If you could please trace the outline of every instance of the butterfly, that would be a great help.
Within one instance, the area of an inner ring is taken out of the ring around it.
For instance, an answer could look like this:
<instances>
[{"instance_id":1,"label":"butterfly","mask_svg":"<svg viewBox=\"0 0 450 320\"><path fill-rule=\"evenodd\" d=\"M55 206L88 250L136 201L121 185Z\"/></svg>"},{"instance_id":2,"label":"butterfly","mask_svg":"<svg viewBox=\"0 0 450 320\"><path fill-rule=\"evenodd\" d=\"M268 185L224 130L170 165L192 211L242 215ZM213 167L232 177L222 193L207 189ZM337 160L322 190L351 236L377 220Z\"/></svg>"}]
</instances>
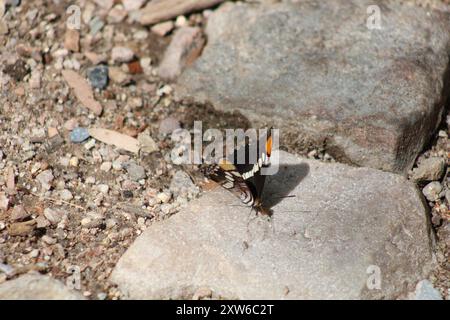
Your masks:
<instances>
[{"instance_id":1,"label":"butterfly","mask_svg":"<svg viewBox=\"0 0 450 320\"><path fill-rule=\"evenodd\" d=\"M227 157L221 159L215 164L202 168L202 170L206 177L216 182L229 191L241 199L242 203L253 208L257 214L270 216L270 210L264 207L262 201L262 194L266 176L261 174L261 169L270 166L270 158L272 151L272 127L266 135L261 138L266 140L256 144L257 157L256 161L251 161L250 156L251 148L255 148L249 142L239 148L234 149L233 153ZM240 164L239 157L245 154L245 159L244 163ZM261 145L263 150L259 150Z\"/></svg>"}]
</instances>

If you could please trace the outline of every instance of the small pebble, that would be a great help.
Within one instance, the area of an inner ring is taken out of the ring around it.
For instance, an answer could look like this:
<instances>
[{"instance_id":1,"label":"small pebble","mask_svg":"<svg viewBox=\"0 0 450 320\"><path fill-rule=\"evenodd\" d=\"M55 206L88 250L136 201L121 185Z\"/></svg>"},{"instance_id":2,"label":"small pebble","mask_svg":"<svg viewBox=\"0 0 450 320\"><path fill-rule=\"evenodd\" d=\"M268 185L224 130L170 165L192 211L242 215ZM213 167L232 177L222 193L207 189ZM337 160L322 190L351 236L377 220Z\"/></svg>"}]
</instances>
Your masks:
<instances>
[{"instance_id":1,"label":"small pebble","mask_svg":"<svg viewBox=\"0 0 450 320\"><path fill-rule=\"evenodd\" d=\"M102 292L98 293L97 296L98 300L105 300L107 298L107 294Z\"/></svg>"},{"instance_id":2,"label":"small pebble","mask_svg":"<svg viewBox=\"0 0 450 320\"><path fill-rule=\"evenodd\" d=\"M173 206L171 204L165 203L163 204L162 204L160 208L161 208L161 212L166 215L170 213L171 213L171 212L173 208Z\"/></svg>"},{"instance_id":3,"label":"small pebble","mask_svg":"<svg viewBox=\"0 0 450 320\"><path fill-rule=\"evenodd\" d=\"M60 198L65 201L69 201L73 199L73 196L72 194L69 190L65 189L64 189L59 192L59 194Z\"/></svg>"},{"instance_id":4,"label":"small pebble","mask_svg":"<svg viewBox=\"0 0 450 320\"><path fill-rule=\"evenodd\" d=\"M84 291L83 294L85 297L88 297L92 295L93 294L89 291Z\"/></svg>"},{"instance_id":5,"label":"small pebble","mask_svg":"<svg viewBox=\"0 0 450 320\"><path fill-rule=\"evenodd\" d=\"M52 170L49 169L42 172L36 176L36 180L41 184L43 190L49 190L51 187L51 182L53 181L54 177L52 173Z\"/></svg>"},{"instance_id":6,"label":"small pebble","mask_svg":"<svg viewBox=\"0 0 450 320\"><path fill-rule=\"evenodd\" d=\"M90 19L89 25L90 29L90 33L91 35L95 35L97 33L103 28L105 24L99 17L95 16L91 21Z\"/></svg>"},{"instance_id":7,"label":"small pebble","mask_svg":"<svg viewBox=\"0 0 450 320\"><path fill-rule=\"evenodd\" d=\"M88 78L93 88L104 89L107 87L108 83L108 67L105 65L100 65L89 69L87 73L88 74Z\"/></svg>"},{"instance_id":8,"label":"small pebble","mask_svg":"<svg viewBox=\"0 0 450 320\"><path fill-rule=\"evenodd\" d=\"M442 190L442 186L439 182L435 181L431 182L424 187L422 191L424 195L428 201L433 202L437 201L440 197L440 194Z\"/></svg>"},{"instance_id":9,"label":"small pebble","mask_svg":"<svg viewBox=\"0 0 450 320\"><path fill-rule=\"evenodd\" d=\"M95 177L87 177L85 181L86 184L94 184L96 180Z\"/></svg>"},{"instance_id":10,"label":"small pebble","mask_svg":"<svg viewBox=\"0 0 450 320\"><path fill-rule=\"evenodd\" d=\"M131 162L124 164L125 169L126 169L131 180L136 181L146 178L146 173L144 168L132 162Z\"/></svg>"},{"instance_id":11,"label":"small pebble","mask_svg":"<svg viewBox=\"0 0 450 320\"><path fill-rule=\"evenodd\" d=\"M122 164L123 164L122 162L118 160L114 160L112 163L112 168L117 171L123 170L122 169Z\"/></svg>"},{"instance_id":12,"label":"small pebble","mask_svg":"<svg viewBox=\"0 0 450 320\"><path fill-rule=\"evenodd\" d=\"M117 67L110 67L109 70L109 76L112 81L120 85L124 85L129 83L131 81L131 77L126 73L119 68Z\"/></svg>"},{"instance_id":13,"label":"small pebble","mask_svg":"<svg viewBox=\"0 0 450 320\"><path fill-rule=\"evenodd\" d=\"M105 184L100 184L96 186L98 187L97 188L101 193L106 194L107 194L109 190L109 186Z\"/></svg>"},{"instance_id":14,"label":"small pebble","mask_svg":"<svg viewBox=\"0 0 450 320\"><path fill-rule=\"evenodd\" d=\"M90 228L96 228L100 226L103 222L103 217L101 214L94 212L89 212L86 217L81 220L81 224L83 227Z\"/></svg>"},{"instance_id":15,"label":"small pebble","mask_svg":"<svg viewBox=\"0 0 450 320\"><path fill-rule=\"evenodd\" d=\"M91 136L86 128L78 127L76 128L74 128L70 134L70 138L72 142L76 143L80 143L86 140Z\"/></svg>"},{"instance_id":16,"label":"small pebble","mask_svg":"<svg viewBox=\"0 0 450 320\"><path fill-rule=\"evenodd\" d=\"M174 26L174 23L170 20L160 23L159 23L151 27L151 31L155 34L162 37L166 35L173 30Z\"/></svg>"},{"instance_id":17,"label":"small pebble","mask_svg":"<svg viewBox=\"0 0 450 320\"><path fill-rule=\"evenodd\" d=\"M181 15L177 17L175 22L175 26L178 27L178 28L187 26L187 21L186 17Z\"/></svg>"},{"instance_id":18,"label":"small pebble","mask_svg":"<svg viewBox=\"0 0 450 320\"><path fill-rule=\"evenodd\" d=\"M72 118L68 120L63 124L65 130L71 131L75 129L78 125L78 123L77 119L73 118Z\"/></svg>"},{"instance_id":19,"label":"small pebble","mask_svg":"<svg viewBox=\"0 0 450 320\"><path fill-rule=\"evenodd\" d=\"M31 89L39 89L41 86L41 73L37 70L33 70L31 74L31 76L29 80L29 85Z\"/></svg>"},{"instance_id":20,"label":"small pebble","mask_svg":"<svg viewBox=\"0 0 450 320\"><path fill-rule=\"evenodd\" d=\"M76 52L78 52L80 48L79 44L80 40L80 35L78 31L73 29L67 29L65 36L65 38L64 45L65 49Z\"/></svg>"},{"instance_id":21,"label":"small pebble","mask_svg":"<svg viewBox=\"0 0 450 320\"><path fill-rule=\"evenodd\" d=\"M63 213L59 211L54 210L50 208L45 208L43 213L45 218L52 224L58 224L61 220L63 216Z\"/></svg>"},{"instance_id":22,"label":"small pebble","mask_svg":"<svg viewBox=\"0 0 450 320\"><path fill-rule=\"evenodd\" d=\"M123 197L126 198L133 198L133 192L129 190L124 190L122 193Z\"/></svg>"},{"instance_id":23,"label":"small pebble","mask_svg":"<svg viewBox=\"0 0 450 320\"><path fill-rule=\"evenodd\" d=\"M442 297L439 291L433 287L432 283L428 280L422 280L417 284L413 299L414 300L442 300Z\"/></svg>"},{"instance_id":24,"label":"small pebble","mask_svg":"<svg viewBox=\"0 0 450 320\"><path fill-rule=\"evenodd\" d=\"M167 203L171 198L171 194L166 192L162 192L157 194L157 198L160 202L165 203Z\"/></svg>"},{"instance_id":25,"label":"small pebble","mask_svg":"<svg viewBox=\"0 0 450 320\"><path fill-rule=\"evenodd\" d=\"M112 229L116 224L117 226L117 220L116 220L112 218L108 219L107 219L105 223L106 227L106 229Z\"/></svg>"},{"instance_id":26,"label":"small pebble","mask_svg":"<svg viewBox=\"0 0 450 320\"><path fill-rule=\"evenodd\" d=\"M34 249L29 253L29 257L32 258L37 258L39 255L40 251L38 249Z\"/></svg>"},{"instance_id":27,"label":"small pebble","mask_svg":"<svg viewBox=\"0 0 450 320\"><path fill-rule=\"evenodd\" d=\"M143 133L142 133L138 135L138 140L140 145L140 149L142 152L149 153L149 154L160 150L157 144L151 136L147 134Z\"/></svg>"},{"instance_id":28,"label":"small pebble","mask_svg":"<svg viewBox=\"0 0 450 320\"><path fill-rule=\"evenodd\" d=\"M103 162L100 167L100 170L107 172L109 172L110 171L112 167L112 163L110 162Z\"/></svg>"},{"instance_id":29,"label":"small pebble","mask_svg":"<svg viewBox=\"0 0 450 320\"><path fill-rule=\"evenodd\" d=\"M113 61L118 62L127 62L131 61L134 57L134 53L130 48L124 47L115 47L112 49L111 56Z\"/></svg>"},{"instance_id":30,"label":"small pebble","mask_svg":"<svg viewBox=\"0 0 450 320\"><path fill-rule=\"evenodd\" d=\"M47 235L43 235L45 236L41 236L43 237L41 238L44 243L51 245L56 243L57 241L56 239L51 237Z\"/></svg>"},{"instance_id":31,"label":"small pebble","mask_svg":"<svg viewBox=\"0 0 450 320\"><path fill-rule=\"evenodd\" d=\"M412 173L412 177L416 182L431 181L440 180L440 179L444 173L445 169L445 159L438 157L430 157L420 162L417 168L414 169Z\"/></svg>"},{"instance_id":32,"label":"small pebble","mask_svg":"<svg viewBox=\"0 0 450 320\"><path fill-rule=\"evenodd\" d=\"M212 296L212 292L210 288L206 287L200 287L200 288L196 290L194 294L192 299L194 300L198 300L206 298L210 298Z\"/></svg>"},{"instance_id":33,"label":"small pebble","mask_svg":"<svg viewBox=\"0 0 450 320\"><path fill-rule=\"evenodd\" d=\"M122 5L116 5L110 10L108 16L108 20L107 18L108 23L113 24L122 22L126 17L127 16L127 12L124 10Z\"/></svg>"},{"instance_id":34,"label":"small pebble","mask_svg":"<svg viewBox=\"0 0 450 320\"><path fill-rule=\"evenodd\" d=\"M96 142L95 139L90 139L84 146L86 150L88 150L92 149L95 145Z\"/></svg>"},{"instance_id":35,"label":"small pebble","mask_svg":"<svg viewBox=\"0 0 450 320\"><path fill-rule=\"evenodd\" d=\"M69 165L73 167L78 167L79 161L80 160L76 157L71 157L69 161Z\"/></svg>"},{"instance_id":36,"label":"small pebble","mask_svg":"<svg viewBox=\"0 0 450 320\"><path fill-rule=\"evenodd\" d=\"M23 206L24 205L16 205L13 209L10 216L11 220L15 221L22 220L30 216L31 215L27 212Z\"/></svg>"},{"instance_id":37,"label":"small pebble","mask_svg":"<svg viewBox=\"0 0 450 320\"><path fill-rule=\"evenodd\" d=\"M144 0L122 0L122 3L126 11L134 11L139 9L146 1Z\"/></svg>"},{"instance_id":38,"label":"small pebble","mask_svg":"<svg viewBox=\"0 0 450 320\"><path fill-rule=\"evenodd\" d=\"M45 228L49 226L50 226L50 222L43 216L39 216L35 219L36 221L36 227L39 228Z\"/></svg>"},{"instance_id":39,"label":"small pebble","mask_svg":"<svg viewBox=\"0 0 450 320\"><path fill-rule=\"evenodd\" d=\"M5 193L1 192L0 193L0 210L2 210L6 211L8 209L9 203L9 199Z\"/></svg>"}]
</instances>

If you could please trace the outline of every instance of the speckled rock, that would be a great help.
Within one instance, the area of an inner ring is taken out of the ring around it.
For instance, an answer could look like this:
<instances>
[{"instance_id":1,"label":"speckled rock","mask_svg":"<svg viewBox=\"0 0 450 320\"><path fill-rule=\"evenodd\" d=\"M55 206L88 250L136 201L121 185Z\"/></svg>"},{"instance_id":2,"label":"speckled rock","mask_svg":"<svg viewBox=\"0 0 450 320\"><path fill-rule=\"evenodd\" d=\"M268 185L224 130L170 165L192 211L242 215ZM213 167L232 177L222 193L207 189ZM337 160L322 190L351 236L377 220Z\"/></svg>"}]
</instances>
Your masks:
<instances>
[{"instance_id":1,"label":"speckled rock","mask_svg":"<svg viewBox=\"0 0 450 320\"><path fill-rule=\"evenodd\" d=\"M189 203L187 207L168 219L151 225L124 254L113 271L111 279L127 297L134 299L155 298L171 299L190 298L201 288L209 288L216 297L244 299L354 299L407 298L410 292L414 292L417 282L426 278L433 266L429 222L420 194L413 183L398 175L365 168L355 168L340 164L326 164L312 160L303 160L282 151L280 170L276 175L268 177L265 193L266 203L273 211L271 219L257 217L232 194L220 187ZM379 287L373 277L379 277Z\"/></svg>"},{"instance_id":2,"label":"speckled rock","mask_svg":"<svg viewBox=\"0 0 450 320\"><path fill-rule=\"evenodd\" d=\"M199 101L211 101L217 109L229 111L236 108L256 124L270 122L282 130L281 134L292 143L307 147L311 145L322 147L337 160L390 171L404 173L412 167L415 159L437 127L443 110L444 100L442 95L450 53L450 19L447 13L429 10L409 4L401 4L397 1L383 1L381 6L381 29L367 28L367 8L374 3L370 0L315 0L259 5L227 2L210 15L206 30L208 41L199 59L180 76L175 92L180 97L192 97Z\"/></svg>"},{"instance_id":3,"label":"speckled rock","mask_svg":"<svg viewBox=\"0 0 450 320\"><path fill-rule=\"evenodd\" d=\"M85 298L81 294L66 287L63 283L48 276L36 274L26 274L16 279L8 281L0 285L0 300L76 300L84 300Z\"/></svg>"}]
</instances>

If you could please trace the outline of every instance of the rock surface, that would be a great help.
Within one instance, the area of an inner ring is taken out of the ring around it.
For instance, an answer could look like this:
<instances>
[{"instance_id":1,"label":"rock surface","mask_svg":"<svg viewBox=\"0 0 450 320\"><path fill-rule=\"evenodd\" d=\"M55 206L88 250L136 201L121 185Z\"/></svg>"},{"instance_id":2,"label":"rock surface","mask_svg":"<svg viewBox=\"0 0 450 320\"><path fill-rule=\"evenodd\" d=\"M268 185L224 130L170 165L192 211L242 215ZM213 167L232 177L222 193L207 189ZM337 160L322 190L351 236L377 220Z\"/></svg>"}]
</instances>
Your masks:
<instances>
[{"instance_id":1,"label":"rock surface","mask_svg":"<svg viewBox=\"0 0 450 320\"><path fill-rule=\"evenodd\" d=\"M199 288L211 288L214 297L246 299L310 299L407 298L409 292L413 292L418 281L426 277L432 266L431 240L425 208L419 193L413 185L400 176L366 168L355 168L340 164L326 164L312 160L303 160L281 151L281 163L279 173L268 178L266 189L266 203L273 211L273 218L256 217L233 194L219 187L190 203L186 208L171 218L152 225L141 235L122 257L110 277L128 297L134 299L163 299L191 298ZM368 271L378 267L380 272L381 289L368 290L367 283L371 275ZM287 195L296 197L280 198Z\"/></svg>"},{"instance_id":2,"label":"rock surface","mask_svg":"<svg viewBox=\"0 0 450 320\"><path fill-rule=\"evenodd\" d=\"M37 274L26 274L16 279L8 281L0 285L0 300L46 300L84 300L85 298L79 293L68 288L61 282L50 277Z\"/></svg>"},{"instance_id":3,"label":"rock surface","mask_svg":"<svg viewBox=\"0 0 450 320\"><path fill-rule=\"evenodd\" d=\"M368 16L367 9L372 1L323 0L267 5L258 5L225 3L209 17L207 28L208 43L192 68L186 70L179 79L176 92L179 97L193 97L199 101L209 100L220 110L238 109L253 122L271 122L284 131L282 135L291 134L299 145L314 145L325 147L326 151L340 161L396 172L405 172L412 167L414 160L439 123L444 103L443 95L450 44L450 24L447 14L385 0L381 6L381 29L369 29L366 24Z\"/></svg>"}]
</instances>

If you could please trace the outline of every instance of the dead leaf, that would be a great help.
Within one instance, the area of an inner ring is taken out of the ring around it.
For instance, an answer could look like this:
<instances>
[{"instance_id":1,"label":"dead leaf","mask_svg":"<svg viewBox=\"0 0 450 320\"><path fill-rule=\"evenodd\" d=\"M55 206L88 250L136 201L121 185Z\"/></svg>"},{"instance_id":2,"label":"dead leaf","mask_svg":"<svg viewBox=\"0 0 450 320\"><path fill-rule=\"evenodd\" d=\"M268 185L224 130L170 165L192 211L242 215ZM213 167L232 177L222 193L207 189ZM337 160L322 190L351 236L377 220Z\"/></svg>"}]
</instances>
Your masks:
<instances>
[{"instance_id":1,"label":"dead leaf","mask_svg":"<svg viewBox=\"0 0 450 320\"><path fill-rule=\"evenodd\" d=\"M86 80L73 70L63 70L62 74L64 78L68 84L73 90L78 99L85 107L89 109L97 115L100 115L102 112L102 106L99 102L95 100L93 94L92 89Z\"/></svg>"},{"instance_id":2,"label":"dead leaf","mask_svg":"<svg viewBox=\"0 0 450 320\"><path fill-rule=\"evenodd\" d=\"M98 140L107 144L114 145L119 148L135 153L139 153L139 145L138 140L134 138L116 131L100 128L89 128L89 134L94 138Z\"/></svg>"}]
</instances>

